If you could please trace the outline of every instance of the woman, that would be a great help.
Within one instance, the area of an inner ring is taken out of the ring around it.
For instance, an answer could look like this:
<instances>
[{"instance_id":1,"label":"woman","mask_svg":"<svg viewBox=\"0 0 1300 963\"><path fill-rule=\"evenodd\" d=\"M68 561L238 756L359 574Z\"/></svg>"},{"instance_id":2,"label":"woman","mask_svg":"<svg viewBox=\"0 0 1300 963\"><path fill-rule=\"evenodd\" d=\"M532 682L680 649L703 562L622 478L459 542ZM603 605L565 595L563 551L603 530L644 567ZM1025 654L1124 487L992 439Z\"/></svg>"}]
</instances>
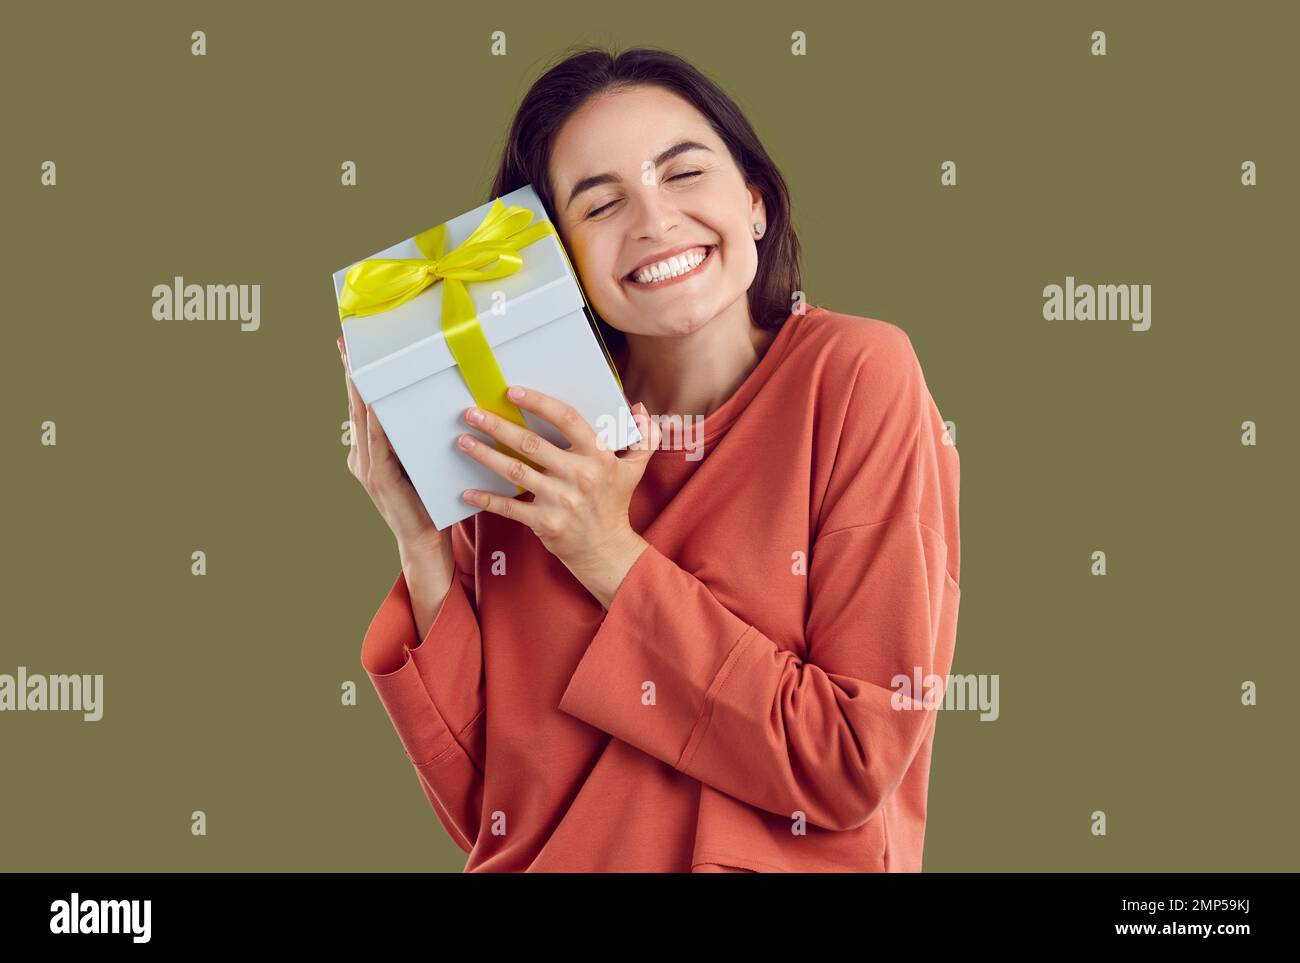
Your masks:
<instances>
[{"instance_id":1,"label":"woman","mask_svg":"<svg viewBox=\"0 0 1300 963\"><path fill-rule=\"evenodd\" d=\"M434 529L375 419L347 383L356 436L348 461L397 538L401 570L363 640L361 658L441 823L468 855L466 871L917 871L921 864L935 708L952 661L959 597L958 464L906 333L894 325L805 305L785 183L735 103L690 65L664 51L581 52L548 71L526 95L512 126L491 197L533 183L570 255L636 409L645 441L618 455L603 448L582 419L567 420L564 400L528 393L515 404L556 424L571 442L566 450L495 417L465 425L479 443L462 452L527 489L515 500L492 494L475 515L442 531ZM525 454L543 469L535 472L496 449L491 438ZM689 428L670 444L659 427L667 416Z\"/></svg>"}]
</instances>

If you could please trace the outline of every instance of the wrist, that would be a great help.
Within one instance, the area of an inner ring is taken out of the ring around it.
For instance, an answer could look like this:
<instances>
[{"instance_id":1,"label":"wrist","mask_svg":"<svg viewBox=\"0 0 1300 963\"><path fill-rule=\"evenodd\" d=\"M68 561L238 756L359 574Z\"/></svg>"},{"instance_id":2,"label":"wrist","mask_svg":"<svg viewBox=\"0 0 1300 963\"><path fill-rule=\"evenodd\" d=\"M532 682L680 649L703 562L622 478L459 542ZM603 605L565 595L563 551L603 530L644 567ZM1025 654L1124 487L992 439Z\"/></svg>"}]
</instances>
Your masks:
<instances>
[{"instance_id":1,"label":"wrist","mask_svg":"<svg viewBox=\"0 0 1300 963\"><path fill-rule=\"evenodd\" d=\"M629 527L626 531L613 536L579 560L565 562L570 571L607 610L612 604L614 596L641 554L649 547L650 543Z\"/></svg>"},{"instance_id":2,"label":"wrist","mask_svg":"<svg viewBox=\"0 0 1300 963\"><path fill-rule=\"evenodd\" d=\"M570 560L569 567L585 572L607 570L613 564L626 560L632 553L638 553L645 540L629 526L608 534L602 541L588 547Z\"/></svg>"},{"instance_id":3,"label":"wrist","mask_svg":"<svg viewBox=\"0 0 1300 963\"><path fill-rule=\"evenodd\" d=\"M445 533L435 529L432 535L424 534L418 536L400 537L396 540L399 556L403 569L427 566L440 560L452 558L450 547L450 532Z\"/></svg>"}]
</instances>

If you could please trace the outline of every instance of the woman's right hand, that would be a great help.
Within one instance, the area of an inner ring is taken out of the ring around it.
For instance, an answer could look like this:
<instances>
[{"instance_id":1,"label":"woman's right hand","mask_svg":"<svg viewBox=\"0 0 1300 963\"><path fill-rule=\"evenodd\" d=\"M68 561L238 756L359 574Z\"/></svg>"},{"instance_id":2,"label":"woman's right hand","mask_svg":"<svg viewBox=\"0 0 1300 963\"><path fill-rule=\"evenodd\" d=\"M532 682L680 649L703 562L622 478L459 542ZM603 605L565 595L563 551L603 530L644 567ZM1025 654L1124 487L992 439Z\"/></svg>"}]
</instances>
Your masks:
<instances>
[{"instance_id":1,"label":"woman's right hand","mask_svg":"<svg viewBox=\"0 0 1300 963\"><path fill-rule=\"evenodd\" d=\"M430 551L450 555L450 530L436 529L372 409L365 404L350 377L344 341L340 335L338 345L344 369L353 433L347 463L350 472L358 479L397 540L400 549L405 553Z\"/></svg>"}]
</instances>

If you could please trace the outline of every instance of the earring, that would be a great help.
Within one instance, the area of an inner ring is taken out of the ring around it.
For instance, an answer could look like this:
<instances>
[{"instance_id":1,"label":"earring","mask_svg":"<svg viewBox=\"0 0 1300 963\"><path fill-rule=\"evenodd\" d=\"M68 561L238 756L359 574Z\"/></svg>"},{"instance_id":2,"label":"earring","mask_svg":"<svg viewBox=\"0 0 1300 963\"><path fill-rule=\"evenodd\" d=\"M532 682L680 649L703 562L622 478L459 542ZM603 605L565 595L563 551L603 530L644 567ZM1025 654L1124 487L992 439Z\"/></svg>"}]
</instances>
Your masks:
<instances>
[{"instance_id":1,"label":"earring","mask_svg":"<svg viewBox=\"0 0 1300 963\"><path fill-rule=\"evenodd\" d=\"M763 235L764 226L763 222L755 222L754 225L755 237L759 238Z\"/></svg>"}]
</instances>

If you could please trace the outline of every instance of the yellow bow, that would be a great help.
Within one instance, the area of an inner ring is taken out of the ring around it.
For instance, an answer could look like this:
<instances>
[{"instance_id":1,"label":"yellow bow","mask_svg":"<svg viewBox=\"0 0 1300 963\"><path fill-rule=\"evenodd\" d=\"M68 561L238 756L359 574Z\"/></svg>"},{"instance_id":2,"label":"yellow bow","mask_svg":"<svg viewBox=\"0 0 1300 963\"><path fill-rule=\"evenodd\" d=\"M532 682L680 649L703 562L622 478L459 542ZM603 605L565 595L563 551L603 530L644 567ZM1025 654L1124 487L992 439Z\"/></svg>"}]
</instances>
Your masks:
<instances>
[{"instance_id":1,"label":"yellow bow","mask_svg":"<svg viewBox=\"0 0 1300 963\"><path fill-rule=\"evenodd\" d=\"M507 384L483 331L466 285L507 276L522 268L521 248L549 235L557 235L551 222L543 220L531 225L533 211L517 205L506 207L498 197L481 223L466 240L445 255L446 227L444 223L413 237L426 259L373 259L360 262L349 269L339 299L340 321L350 315L367 316L394 310L440 280L444 281L441 324L443 334L476 405L527 429L522 412L506 397ZM497 440L497 449L541 471L535 463ZM618 373L597 327L596 333L621 390Z\"/></svg>"}]
</instances>

